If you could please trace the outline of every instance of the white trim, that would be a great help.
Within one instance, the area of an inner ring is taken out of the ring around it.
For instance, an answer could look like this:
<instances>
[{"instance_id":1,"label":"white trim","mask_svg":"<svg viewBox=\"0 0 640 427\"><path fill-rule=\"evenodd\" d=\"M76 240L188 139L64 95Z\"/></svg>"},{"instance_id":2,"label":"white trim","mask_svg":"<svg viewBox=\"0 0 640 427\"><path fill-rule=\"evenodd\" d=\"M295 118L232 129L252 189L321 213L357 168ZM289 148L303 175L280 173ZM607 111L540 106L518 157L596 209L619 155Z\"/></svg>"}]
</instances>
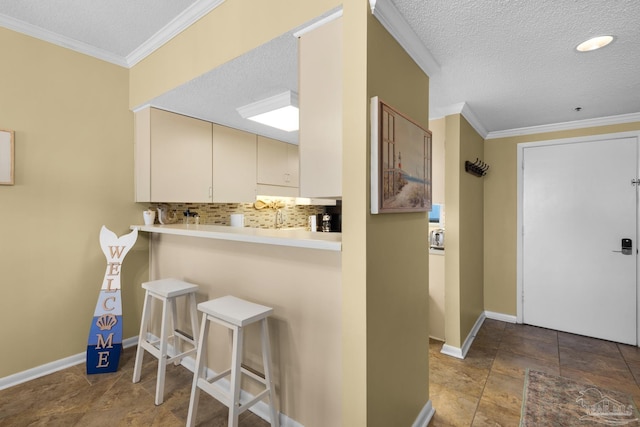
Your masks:
<instances>
[{"instance_id":1,"label":"white trim","mask_svg":"<svg viewBox=\"0 0 640 427\"><path fill-rule=\"evenodd\" d=\"M222 4L225 0L198 0L186 9L132 52L126 56L126 63L128 67L132 67L169 41L197 21Z\"/></svg>"},{"instance_id":2,"label":"white trim","mask_svg":"<svg viewBox=\"0 0 640 427\"><path fill-rule=\"evenodd\" d=\"M433 408L431 400L428 400L426 404L423 407L418 416L412 425L412 427L427 427L430 421L433 417L435 413L435 409Z\"/></svg>"},{"instance_id":3,"label":"white trim","mask_svg":"<svg viewBox=\"0 0 640 427\"><path fill-rule=\"evenodd\" d=\"M516 136L538 134L543 133L577 129L600 126L613 125L627 123L640 122L640 112L633 113L589 119L551 124L527 127L519 128L508 130L489 132L485 139L492 139Z\"/></svg>"},{"instance_id":4,"label":"white trim","mask_svg":"<svg viewBox=\"0 0 640 427\"><path fill-rule=\"evenodd\" d=\"M298 30L293 33L293 37L298 38L307 33L313 31L313 30L322 26L343 16L343 10L341 5L339 10L317 21L313 22L313 23Z\"/></svg>"},{"instance_id":5,"label":"white trim","mask_svg":"<svg viewBox=\"0 0 640 427\"><path fill-rule=\"evenodd\" d=\"M378 182L379 182L378 154L379 150L379 113L379 100L378 96L371 97L370 112L371 117L370 122L371 129L370 132L371 140L370 149L371 153L370 166L370 208L371 214L378 214L379 212L378 206L379 196Z\"/></svg>"},{"instance_id":6,"label":"white trim","mask_svg":"<svg viewBox=\"0 0 640 427\"><path fill-rule=\"evenodd\" d=\"M139 106L132 109L132 112L135 113L136 113L144 109L153 107L150 103L146 103L144 104Z\"/></svg>"},{"instance_id":7,"label":"white trim","mask_svg":"<svg viewBox=\"0 0 640 427\"><path fill-rule=\"evenodd\" d=\"M517 195L516 199L517 205L516 234L516 313L517 323L523 324L523 262L522 249L523 241L522 237L523 231L523 196L522 192L523 188L523 164L525 144L517 144L517 161L516 165L517 171Z\"/></svg>"},{"instance_id":8,"label":"white trim","mask_svg":"<svg viewBox=\"0 0 640 427\"><path fill-rule=\"evenodd\" d=\"M0 379L0 391L16 385L42 377L56 372L85 362L86 360L86 351L81 353L80 353L23 371L5 377ZM122 343L123 348L128 348L138 344L138 336L124 339Z\"/></svg>"},{"instance_id":9,"label":"white trim","mask_svg":"<svg viewBox=\"0 0 640 427\"><path fill-rule=\"evenodd\" d=\"M385 28L403 48L407 53L428 76L432 76L440 72L440 66L431 53L390 0L369 0L372 13Z\"/></svg>"},{"instance_id":10,"label":"white trim","mask_svg":"<svg viewBox=\"0 0 640 427\"><path fill-rule=\"evenodd\" d=\"M461 113L462 115L483 139L485 139L488 133L480 121L467 103L465 102L462 109Z\"/></svg>"},{"instance_id":11,"label":"white trim","mask_svg":"<svg viewBox=\"0 0 640 427\"><path fill-rule=\"evenodd\" d=\"M444 344L441 350L441 353L447 355L460 359L464 359L470 348L486 317L485 312L482 312L479 316L477 320L469 333L466 338L461 348L454 347L447 344Z\"/></svg>"},{"instance_id":12,"label":"white trim","mask_svg":"<svg viewBox=\"0 0 640 427\"><path fill-rule=\"evenodd\" d=\"M430 115L429 120L434 120L442 118L450 115L457 114L461 114L464 108L465 102L458 103L438 108L430 108Z\"/></svg>"},{"instance_id":13,"label":"white trim","mask_svg":"<svg viewBox=\"0 0 640 427\"><path fill-rule=\"evenodd\" d=\"M240 115L241 117L246 119L251 117L284 107L291 106L298 107L298 95L296 92L288 90L279 94L263 99L254 102L243 106L237 107L236 110Z\"/></svg>"},{"instance_id":14,"label":"white trim","mask_svg":"<svg viewBox=\"0 0 640 427\"><path fill-rule=\"evenodd\" d=\"M447 344L443 344L441 351L441 354L443 354L460 359L464 359L464 356L461 349Z\"/></svg>"},{"instance_id":15,"label":"white trim","mask_svg":"<svg viewBox=\"0 0 640 427\"><path fill-rule=\"evenodd\" d=\"M263 401L260 401L247 409L267 422L271 422L269 405ZM304 427L303 425L285 415L279 412L280 424L281 427ZM226 378L222 378L213 384L213 386L222 390L226 393L230 393L230 383ZM181 360L181 365L193 373L195 369L195 360L192 356L188 356ZM241 399L245 401L253 400L254 396L241 389ZM207 367L207 377L211 378L219 374Z\"/></svg>"},{"instance_id":16,"label":"white trim","mask_svg":"<svg viewBox=\"0 0 640 427\"><path fill-rule=\"evenodd\" d=\"M484 127L471 108L466 102L459 103L440 108L434 108L430 113L429 120L436 120L454 114L461 114L484 140L488 134L488 132Z\"/></svg>"},{"instance_id":17,"label":"white trim","mask_svg":"<svg viewBox=\"0 0 640 427\"><path fill-rule=\"evenodd\" d=\"M517 323L517 317L513 315L509 315L485 310L485 317L488 319L496 320L508 323Z\"/></svg>"},{"instance_id":18,"label":"white trim","mask_svg":"<svg viewBox=\"0 0 640 427\"><path fill-rule=\"evenodd\" d=\"M127 67L127 62L124 57L71 38L64 36L14 18L0 14L0 26L25 35L78 52L123 67Z\"/></svg>"},{"instance_id":19,"label":"white trim","mask_svg":"<svg viewBox=\"0 0 640 427\"><path fill-rule=\"evenodd\" d=\"M50 31L11 17L0 14L0 26L77 52L123 67L130 68L142 60L224 2L224 0L198 0L190 6L133 51L124 57L94 46L85 43Z\"/></svg>"}]
</instances>

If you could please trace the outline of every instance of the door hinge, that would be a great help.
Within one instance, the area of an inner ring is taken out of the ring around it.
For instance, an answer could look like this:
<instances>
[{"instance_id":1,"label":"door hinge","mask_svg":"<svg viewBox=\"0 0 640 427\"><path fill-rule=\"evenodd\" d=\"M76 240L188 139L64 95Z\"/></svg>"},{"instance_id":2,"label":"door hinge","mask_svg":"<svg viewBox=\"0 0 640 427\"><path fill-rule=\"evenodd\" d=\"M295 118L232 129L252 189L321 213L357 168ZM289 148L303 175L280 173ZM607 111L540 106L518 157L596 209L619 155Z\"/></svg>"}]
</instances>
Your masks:
<instances>
[{"instance_id":1,"label":"door hinge","mask_svg":"<svg viewBox=\"0 0 640 427\"><path fill-rule=\"evenodd\" d=\"M640 184L640 179L636 178L635 178L631 180L631 184L632 186L636 186Z\"/></svg>"}]
</instances>

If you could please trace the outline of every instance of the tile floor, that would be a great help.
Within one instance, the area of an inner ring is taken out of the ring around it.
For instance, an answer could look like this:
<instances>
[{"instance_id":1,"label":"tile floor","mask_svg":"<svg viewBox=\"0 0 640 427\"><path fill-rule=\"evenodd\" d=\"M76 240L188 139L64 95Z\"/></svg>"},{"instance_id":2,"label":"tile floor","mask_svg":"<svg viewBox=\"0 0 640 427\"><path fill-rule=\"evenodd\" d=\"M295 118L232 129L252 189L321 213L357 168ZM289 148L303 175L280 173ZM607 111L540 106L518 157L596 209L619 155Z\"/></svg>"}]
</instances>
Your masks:
<instances>
[{"instance_id":1,"label":"tile floor","mask_svg":"<svg viewBox=\"0 0 640 427\"><path fill-rule=\"evenodd\" d=\"M525 325L515 325L487 319L480 330L466 358L459 360L440 353L442 342L430 341L430 396L436 413L429 426L518 426L519 422L525 369L531 368L631 394L640 407L640 352L638 348ZM131 383L136 348L124 350L117 373L86 376L83 364L0 391L0 426L80 426L84 427L119 426L185 426L192 374L183 367L170 365L167 372L164 404L154 406L154 398L157 363L152 357L146 355L140 384ZM201 393L197 422L201 426L223 427L227 425L227 409L205 393ZM245 412L241 417L241 427L267 427L267 423L251 412Z\"/></svg>"},{"instance_id":2,"label":"tile floor","mask_svg":"<svg viewBox=\"0 0 640 427\"><path fill-rule=\"evenodd\" d=\"M162 427L185 426L193 374L182 366L168 365L165 383L165 399L162 405L154 406L157 365L156 359L146 353L140 383L133 384L132 379L135 351L134 347L123 351L118 372L86 376L83 364L0 391L0 426L20 427L25 426L70 427L104 427L127 426ZM201 391L197 417L197 426L220 427L227 426L228 408ZM269 423L247 410L240 417L240 427L268 427Z\"/></svg>"},{"instance_id":3,"label":"tile floor","mask_svg":"<svg viewBox=\"0 0 640 427\"><path fill-rule=\"evenodd\" d=\"M559 375L607 389L622 391L633 396L637 406L640 406L640 350L636 347L525 325L512 324L486 319L465 359L459 360L439 353L443 343L434 340L430 341L430 397L436 412L430 427L455 426L519 426L525 372L528 368Z\"/></svg>"}]
</instances>

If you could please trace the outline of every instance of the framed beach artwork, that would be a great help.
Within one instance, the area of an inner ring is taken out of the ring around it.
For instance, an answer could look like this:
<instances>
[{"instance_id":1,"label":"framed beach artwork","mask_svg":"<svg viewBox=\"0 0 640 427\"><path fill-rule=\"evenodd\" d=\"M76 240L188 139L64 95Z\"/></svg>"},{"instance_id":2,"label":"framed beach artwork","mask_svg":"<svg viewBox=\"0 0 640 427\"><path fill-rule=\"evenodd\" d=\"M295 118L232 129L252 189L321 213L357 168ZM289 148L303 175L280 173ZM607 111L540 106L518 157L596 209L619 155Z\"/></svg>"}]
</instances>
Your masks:
<instances>
[{"instance_id":1,"label":"framed beach artwork","mask_svg":"<svg viewBox=\"0 0 640 427\"><path fill-rule=\"evenodd\" d=\"M0 185L14 185L14 131L0 130Z\"/></svg>"},{"instance_id":2,"label":"framed beach artwork","mask_svg":"<svg viewBox=\"0 0 640 427\"><path fill-rule=\"evenodd\" d=\"M431 140L431 132L376 97L371 98L371 213L428 212L431 208Z\"/></svg>"}]
</instances>

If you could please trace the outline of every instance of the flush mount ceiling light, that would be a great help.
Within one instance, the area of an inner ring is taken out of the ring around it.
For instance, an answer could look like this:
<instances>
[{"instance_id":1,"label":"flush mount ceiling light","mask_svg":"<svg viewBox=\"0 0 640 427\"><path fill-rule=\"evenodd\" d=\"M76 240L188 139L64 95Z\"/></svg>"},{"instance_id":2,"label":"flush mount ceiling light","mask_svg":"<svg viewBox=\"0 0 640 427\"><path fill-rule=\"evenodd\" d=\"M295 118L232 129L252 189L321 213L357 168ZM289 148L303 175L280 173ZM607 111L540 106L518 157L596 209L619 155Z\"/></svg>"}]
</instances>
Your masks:
<instances>
[{"instance_id":1,"label":"flush mount ceiling light","mask_svg":"<svg viewBox=\"0 0 640 427\"><path fill-rule=\"evenodd\" d=\"M241 107L237 108L238 113L244 118L272 127L289 132L299 130L298 94L289 90L285 92Z\"/></svg>"},{"instance_id":2,"label":"flush mount ceiling light","mask_svg":"<svg viewBox=\"0 0 640 427\"><path fill-rule=\"evenodd\" d=\"M579 44L576 48L577 51L582 52L587 52L595 50L606 46L613 41L614 37L609 35L605 35L607 36L602 36L594 37Z\"/></svg>"}]
</instances>

